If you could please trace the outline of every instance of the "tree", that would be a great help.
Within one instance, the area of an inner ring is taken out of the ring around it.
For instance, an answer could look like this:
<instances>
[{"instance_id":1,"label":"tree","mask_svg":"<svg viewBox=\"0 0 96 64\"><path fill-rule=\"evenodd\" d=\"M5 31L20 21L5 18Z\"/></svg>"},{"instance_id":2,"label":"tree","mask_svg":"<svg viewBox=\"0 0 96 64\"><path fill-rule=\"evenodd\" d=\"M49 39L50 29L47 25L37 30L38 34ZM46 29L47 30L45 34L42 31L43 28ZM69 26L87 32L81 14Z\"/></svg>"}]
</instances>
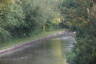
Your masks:
<instances>
[{"instance_id":1,"label":"tree","mask_svg":"<svg viewBox=\"0 0 96 64\"><path fill-rule=\"evenodd\" d=\"M95 16L96 12L96 5L95 1L89 0L65 0L67 1L63 0L65 1L63 2L61 7L60 7L62 15L64 18L64 19L63 23L70 27L71 30L75 30L77 32L77 36L76 41L77 39L77 44L75 46L73 53L75 53L74 59L73 57L71 62L70 60L70 63L77 64L92 64L96 63L95 61L96 57L96 46L95 48L96 44L95 42L96 40L96 32L95 34L96 30L95 28L96 26L96 21L95 23L96 19L96 14Z\"/></svg>"},{"instance_id":2,"label":"tree","mask_svg":"<svg viewBox=\"0 0 96 64\"><path fill-rule=\"evenodd\" d=\"M48 23L52 23L52 19L56 16L53 15L58 12L53 10L57 9L56 8L57 4L55 3L58 3L54 1L56 0L48 0L50 1L46 0L26 0L28 1L24 0L22 2L22 6L25 14L25 18L26 24L27 24L30 29L31 27L31 31L34 31L35 29L38 30L40 29L45 31L47 27L48 30L48 27L46 26L49 26Z\"/></svg>"},{"instance_id":3,"label":"tree","mask_svg":"<svg viewBox=\"0 0 96 64\"><path fill-rule=\"evenodd\" d=\"M13 37L16 36L17 34L20 35L20 34L18 34L19 31L16 28L18 28L19 27L20 29L21 25L23 25L24 24L24 14L20 5L16 3L11 3L12 4L8 3L7 5L6 3L3 3L4 7L0 8L0 27L1 28L0 31L2 31L0 32L2 36L0 38L2 41L7 41L5 40L7 38L9 39L8 37L9 37L9 33L11 37ZM4 35L6 35L4 36ZM6 36L6 38L5 37ZM5 33L5 34L4 33ZM8 36L8 37L7 36ZM3 38L3 39L2 39Z\"/></svg>"},{"instance_id":4,"label":"tree","mask_svg":"<svg viewBox=\"0 0 96 64\"><path fill-rule=\"evenodd\" d=\"M16 38L30 36L30 34L33 34L35 32L39 33L41 31L45 31L50 29L50 27L54 28L55 27L60 23L60 19L61 19L60 13L58 9L59 8L57 8L60 3L59 0L0 0L1 1L0 4L0 30L1 30L0 34L2 34L2 36L0 38L2 40L4 34L2 33L7 33L5 34L6 36L6 37L10 35L11 37L15 39Z\"/></svg>"}]
</instances>

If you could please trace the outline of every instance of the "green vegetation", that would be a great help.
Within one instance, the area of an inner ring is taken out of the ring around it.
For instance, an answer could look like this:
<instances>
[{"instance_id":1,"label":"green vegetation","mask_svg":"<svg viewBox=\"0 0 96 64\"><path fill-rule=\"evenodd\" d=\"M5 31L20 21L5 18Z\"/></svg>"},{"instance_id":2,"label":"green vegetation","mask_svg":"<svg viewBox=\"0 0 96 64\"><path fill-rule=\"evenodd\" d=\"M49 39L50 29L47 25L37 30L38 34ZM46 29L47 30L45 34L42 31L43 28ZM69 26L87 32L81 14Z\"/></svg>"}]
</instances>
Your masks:
<instances>
[{"instance_id":1,"label":"green vegetation","mask_svg":"<svg viewBox=\"0 0 96 64\"><path fill-rule=\"evenodd\" d=\"M96 14L95 16L96 12L96 1L94 0L64 0L61 6L59 7L61 10L62 15L64 19L62 23L64 24L62 24L63 28L64 26L68 26L66 27L73 31L76 31L77 33L77 38L76 36L77 43L74 48L73 50L73 54L72 52L70 56L69 54L69 58L68 56L70 64L96 64L96 60L95 62L96 56L96 28L95 30L96 24Z\"/></svg>"},{"instance_id":2,"label":"green vegetation","mask_svg":"<svg viewBox=\"0 0 96 64\"><path fill-rule=\"evenodd\" d=\"M71 64L96 64L96 60L95 62L96 56L96 28L95 30L96 24L96 1L94 0L0 0L0 44L3 48L3 44L5 46L11 42L14 42L10 44L17 44L17 42L20 43L20 41L24 39L25 40L21 42L23 42L29 41L36 39L37 37L41 37L42 34L45 35L44 32L48 33L48 31L53 30L57 30L62 28L66 28L72 31L76 31L77 32L77 36L76 37L77 43L76 43L72 53L69 53L68 58L68 62ZM39 34L41 33L43 33L39 36L35 34Z\"/></svg>"},{"instance_id":3,"label":"green vegetation","mask_svg":"<svg viewBox=\"0 0 96 64\"><path fill-rule=\"evenodd\" d=\"M3 0L5 1L0 0L1 1L0 4L1 8L0 6L0 44L4 43L5 41L5 43L11 40L21 38L27 37L32 35L30 34L39 33L43 31L47 31L52 30L57 28L56 25L57 27L60 22L61 21L57 20L53 21L53 19L55 19L60 16L60 14L57 9L56 7L58 7L58 3L60 3L54 0L48 0L50 1L44 0L45 1L41 0L17 0L19 1L15 0Z\"/></svg>"}]
</instances>

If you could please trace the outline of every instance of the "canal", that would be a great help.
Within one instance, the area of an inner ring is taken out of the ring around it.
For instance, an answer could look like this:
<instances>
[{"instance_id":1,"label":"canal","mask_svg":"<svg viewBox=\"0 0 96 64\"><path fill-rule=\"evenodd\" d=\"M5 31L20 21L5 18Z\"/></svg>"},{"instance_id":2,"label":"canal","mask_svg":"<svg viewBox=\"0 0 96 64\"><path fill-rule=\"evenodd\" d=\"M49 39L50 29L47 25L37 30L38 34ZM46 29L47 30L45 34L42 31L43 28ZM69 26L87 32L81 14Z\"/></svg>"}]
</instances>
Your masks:
<instances>
[{"instance_id":1,"label":"canal","mask_svg":"<svg viewBox=\"0 0 96 64\"><path fill-rule=\"evenodd\" d=\"M62 36L60 37L56 37L51 39L45 40L38 41L40 42L33 45L28 46L30 47L26 47L26 48L19 51L13 52L15 53L8 54L4 56L0 57L0 64L68 64L66 60L68 59L66 59L66 55L69 51L70 53L73 46L74 48L74 43L76 43L75 39L71 36L65 36L67 37Z\"/></svg>"}]
</instances>

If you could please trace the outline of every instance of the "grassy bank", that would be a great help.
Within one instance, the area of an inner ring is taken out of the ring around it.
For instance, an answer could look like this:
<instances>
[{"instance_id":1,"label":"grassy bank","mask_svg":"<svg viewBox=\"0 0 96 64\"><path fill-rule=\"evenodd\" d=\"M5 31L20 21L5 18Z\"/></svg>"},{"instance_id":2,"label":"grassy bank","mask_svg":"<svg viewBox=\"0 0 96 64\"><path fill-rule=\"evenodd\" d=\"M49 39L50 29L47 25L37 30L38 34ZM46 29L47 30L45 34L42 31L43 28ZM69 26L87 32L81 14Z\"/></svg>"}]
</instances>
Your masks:
<instances>
[{"instance_id":1,"label":"grassy bank","mask_svg":"<svg viewBox=\"0 0 96 64\"><path fill-rule=\"evenodd\" d=\"M55 30L53 31L47 31L46 33L46 31L36 34L29 36L31 37L20 38L11 40L11 41L0 44L0 50L4 49L9 48L16 45L21 44L28 42L30 42L34 40L38 40L39 38L43 38L49 35L51 35L58 32L63 31L65 30Z\"/></svg>"}]
</instances>

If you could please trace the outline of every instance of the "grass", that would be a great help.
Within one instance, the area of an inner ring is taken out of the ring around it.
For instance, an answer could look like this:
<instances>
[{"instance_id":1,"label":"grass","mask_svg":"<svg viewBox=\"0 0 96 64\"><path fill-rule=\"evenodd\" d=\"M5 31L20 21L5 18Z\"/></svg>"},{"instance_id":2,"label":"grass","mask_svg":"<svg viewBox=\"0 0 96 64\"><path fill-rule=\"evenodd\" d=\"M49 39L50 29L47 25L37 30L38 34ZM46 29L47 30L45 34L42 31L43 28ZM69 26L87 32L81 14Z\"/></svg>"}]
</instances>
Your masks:
<instances>
[{"instance_id":1,"label":"grass","mask_svg":"<svg viewBox=\"0 0 96 64\"><path fill-rule=\"evenodd\" d=\"M30 42L34 40L38 40L39 38L43 38L49 35L51 35L58 32L63 31L65 31L61 29L61 30L50 31L46 32L45 31L38 34L32 35L30 37L20 38L19 39L11 40L10 42L6 42L1 45L0 46L0 50L7 49L5 48L9 48L18 44L22 44L28 42Z\"/></svg>"}]
</instances>

